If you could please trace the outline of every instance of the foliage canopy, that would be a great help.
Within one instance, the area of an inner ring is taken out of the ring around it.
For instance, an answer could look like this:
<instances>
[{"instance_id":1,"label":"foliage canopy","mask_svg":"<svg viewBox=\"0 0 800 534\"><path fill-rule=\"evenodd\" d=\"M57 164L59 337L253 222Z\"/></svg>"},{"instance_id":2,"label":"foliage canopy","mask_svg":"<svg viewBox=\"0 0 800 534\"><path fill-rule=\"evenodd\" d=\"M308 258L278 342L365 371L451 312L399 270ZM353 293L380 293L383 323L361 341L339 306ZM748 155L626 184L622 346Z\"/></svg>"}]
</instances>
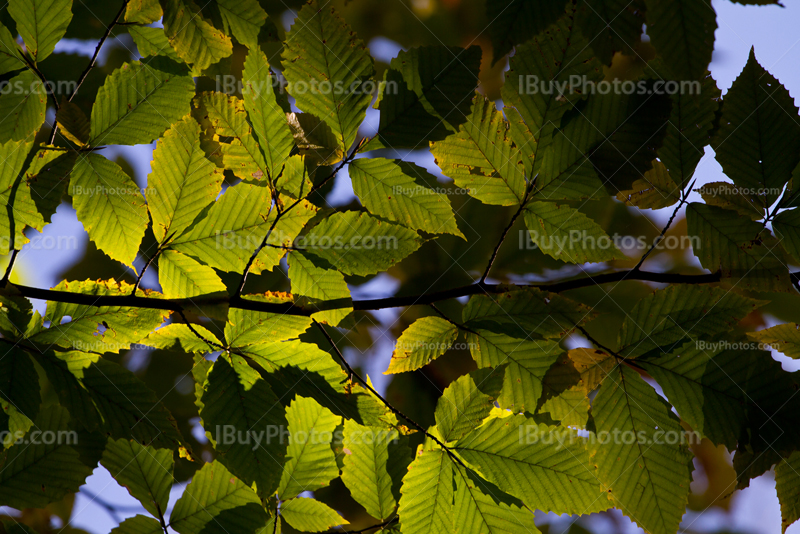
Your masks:
<instances>
[{"instance_id":1,"label":"foliage canopy","mask_svg":"<svg viewBox=\"0 0 800 534\"><path fill-rule=\"evenodd\" d=\"M791 321L756 331L761 311L797 300L798 277L787 265L800 263L800 116L790 93L751 55L724 98L708 70L717 22L710 0L486 0L492 65L510 57L499 105L477 89L483 54L480 46L427 45L401 51L388 65L376 61L336 4L309 0L286 32L257 0L218 0L201 7L191 0L126 0L101 36L75 26L73 0L12 0L0 19L0 76L13 90L0 95L0 182L6 208L0 216L0 253L10 256L0 290L0 446L0 505L49 513L74 495L100 464L147 510L120 523L113 533L321 532L342 527L418 534L538 532L532 511L580 515L617 508L651 534L675 534L689 502L695 436L732 451L738 489L774 466L785 527L800 517L800 382L772 358L766 343L792 358L800 356L800 329ZM11 281L16 256L49 224L63 201L70 202L98 257L127 271L124 277L65 279L49 290ZM445 383L428 404L379 393L368 376L345 360L344 347L361 349L374 311L401 307L411 311L384 372L414 395L412 377L436 368ZM107 73L90 63L66 96L53 91L62 39L99 37L98 52L113 30L129 33L139 55ZM696 263L681 272L642 269L669 231L689 237ZM137 183L109 147L156 144L146 184ZM408 286L395 297L361 300L351 290L387 270ZM729 180L698 188L704 202L690 202L699 161L709 145ZM612 309L621 321L609 329L605 284L637 284L638 291ZM332 182L349 180L358 202L342 208L325 203ZM610 234L622 224L650 240L641 250L620 245ZM125 354L150 348L152 372L134 372ZM654 232L643 213L671 207L672 218ZM420 164L419 151L431 153L447 182ZM181 498L167 511L172 483L191 479ZM181 364L180 382L166 384L158 369ZM228 93L213 84L226 75L239 84ZM447 272L464 254L471 257L463 274ZM188 383L189 403L175 400L174 388ZM0 531L33 532L31 527L7 521ZM523 251L508 252L516 228ZM685 206L685 225L672 225ZM41 314L30 299L47 301ZM157 271L158 286L144 278Z\"/></svg>"}]
</instances>

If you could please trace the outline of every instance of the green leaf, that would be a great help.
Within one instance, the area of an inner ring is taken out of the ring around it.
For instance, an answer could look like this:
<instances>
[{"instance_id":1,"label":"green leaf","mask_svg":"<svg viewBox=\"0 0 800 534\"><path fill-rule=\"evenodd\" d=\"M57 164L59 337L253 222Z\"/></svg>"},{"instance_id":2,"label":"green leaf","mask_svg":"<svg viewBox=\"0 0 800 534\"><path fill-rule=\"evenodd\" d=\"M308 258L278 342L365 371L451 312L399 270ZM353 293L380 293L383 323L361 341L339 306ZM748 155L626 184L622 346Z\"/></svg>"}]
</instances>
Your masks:
<instances>
[{"instance_id":1,"label":"green leaf","mask_svg":"<svg viewBox=\"0 0 800 534\"><path fill-rule=\"evenodd\" d=\"M644 22L645 8L644 0L582 0L576 21L585 36L589 39L592 49L603 64L610 65L615 52L621 52L627 56L633 56L637 53L634 47L639 43Z\"/></svg>"},{"instance_id":2,"label":"green leaf","mask_svg":"<svg viewBox=\"0 0 800 534\"><path fill-rule=\"evenodd\" d=\"M219 534L226 532L253 532L266 524L268 517L256 493L234 476L217 460L203 466L194 476L181 497L177 502L170 516L170 526L181 534L195 534L200 532Z\"/></svg>"},{"instance_id":3,"label":"green leaf","mask_svg":"<svg viewBox=\"0 0 800 534\"><path fill-rule=\"evenodd\" d=\"M769 470L771 466L796 450L800 434L798 430L800 407L795 394L797 386L791 374L783 371L780 364L773 359L768 351L752 349L756 345L741 338L730 340L721 336L709 342L688 343L673 353L656 359L642 360L643 365L663 386L665 393L681 415L696 431L716 444L724 444L731 450L736 446L737 451L734 461L740 489L747 486L749 480Z\"/></svg>"},{"instance_id":4,"label":"green leaf","mask_svg":"<svg viewBox=\"0 0 800 534\"><path fill-rule=\"evenodd\" d=\"M670 117L666 127L666 134L662 145L658 152L659 159L669 171L671 176L682 190L691 180L698 164L704 154L704 148L711 140L711 134L720 105L721 93L712 77L709 73L700 82L698 95L691 91L685 92L679 91L670 95L672 106Z\"/></svg>"},{"instance_id":5,"label":"green leaf","mask_svg":"<svg viewBox=\"0 0 800 534\"><path fill-rule=\"evenodd\" d=\"M486 370L482 369L460 377L449 385L444 391L437 403L435 411L435 417L438 433L445 442L455 441L463 436L476 426L490 414L503 386L503 380L505 369L492 369Z\"/></svg>"},{"instance_id":6,"label":"green leaf","mask_svg":"<svg viewBox=\"0 0 800 534\"><path fill-rule=\"evenodd\" d=\"M541 415L546 414L554 421L559 421L564 426L582 429L587 428L590 404L586 391L586 386L574 362L567 355L562 355L548 370L542 380L542 386L543 394L540 398L536 413Z\"/></svg>"},{"instance_id":7,"label":"green leaf","mask_svg":"<svg viewBox=\"0 0 800 534\"><path fill-rule=\"evenodd\" d=\"M255 483L259 496L266 498L274 492L278 485L286 449L280 434L274 435L271 431L275 429L281 430L287 424L283 407L269 386L241 356L233 355L229 358L223 355L216 360L208 375L201 401L200 417L218 455L218 460L240 479L251 486Z\"/></svg>"},{"instance_id":8,"label":"green leaf","mask_svg":"<svg viewBox=\"0 0 800 534\"><path fill-rule=\"evenodd\" d=\"M108 352L118 353L131 348L131 344L139 341L165 321L168 312L160 310L113 306L114 307L87 306L49 300L44 320L50 322L50 328L29 332L25 337L37 344L47 345L52 344L65 348L75 348L82 351L99 353ZM133 286L123 282L105 281L65 282L58 284L54 289L92 296L112 296L131 295ZM66 322L68 316L71 320Z\"/></svg>"},{"instance_id":9,"label":"green leaf","mask_svg":"<svg viewBox=\"0 0 800 534\"><path fill-rule=\"evenodd\" d=\"M241 348L256 344L270 343L295 338L308 329L312 322L310 317L277 313L259 312L234 308L229 309L228 321L225 326L225 336L228 346Z\"/></svg>"},{"instance_id":10,"label":"green leaf","mask_svg":"<svg viewBox=\"0 0 800 534\"><path fill-rule=\"evenodd\" d=\"M159 534L162 530L159 521L151 517L140 515L135 515L137 516L130 517L121 522L118 526L111 530L111 534Z\"/></svg>"},{"instance_id":11,"label":"green leaf","mask_svg":"<svg viewBox=\"0 0 800 534\"><path fill-rule=\"evenodd\" d=\"M163 350L172 350L178 352L204 353L210 351L208 344L196 336L189 328L186 324L176 323L171 323L149 334L148 336L141 340L141 344L154 347ZM195 324L191 327L205 338L220 345L221 343L214 334L201 325Z\"/></svg>"},{"instance_id":12,"label":"green leaf","mask_svg":"<svg viewBox=\"0 0 800 534\"><path fill-rule=\"evenodd\" d=\"M398 511L401 529L404 534L436 534L453 532L454 518L454 472L453 463L442 449L426 450L419 449L408 469L408 473L403 479Z\"/></svg>"},{"instance_id":13,"label":"green leaf","mask_svg":"<svg viewBox=\"0 0 800 534\"><path fill-rule=\"evenodd\" d=\"M262 9L257 0L218 0L219 11L226 28L229 27L232 33L240 43L244 44L252 50L258 48L258 35L267 18L267 13Z\"/></svg>"},{"instance_id":14,"label":"green leaf","mask_svg":"<svg viewBox=\"0 0 800 534\"><path fill-rule=\"evenodd\" d=\"M41 403L41 399L38 374L30 357L27 353L17 346L12 345L5 352L0 361L0 399L5 400L19 413L32 420L36 419Z\"/></svg>"},{"instance_id":15,"label":"green leaf","mask_svg":"<svg viewBox=\"0 0 800 534\"><path fill-rule=\"evenodd\" d=\"M69 411L71 419L76 427L92 431L100 429L104 423L89 392L83 387L72 371L79 369L91 364L91 359L80 353L56 353L48 351L37 356L37 360L43 368L62 406Z\"/></svg>"},{"instance_id":16,"label":"green leaf","mask_svg":"<svg viewBox=\"0 0 800 534\"><path fill-rule=\"evenodd\" d=\"M106 144L120 144L125 145L148 144L158 137L173 124L189 113L191 100L194 94L194 81L190 76L161 70L152 62L146 65L135 61L123 65L107 77L102 87L98 90L91 114L91 138L88 143L94 146Z\"/></svg>"},{"instance_id":17,"label":"green leaf","mask_svg":"<svg viewBox=\"0 0 800 534\"><path fill-rule=\"evenodd\" d=\"M306 164L307 158L299 155L294 155L286 159L285 166L281 175L276 178L275 185L279 192L283 194L288 195L295 199L303 198L307 195L313 186L310 179L308 166Z\"/></svg>"},{"instance_id":18,"label":"green leaf","mask_svg":"<svg viewBox=\"0 0 800 534\"><path fill-rule=\"evenodd\" d=\"M694 190L700 193L706 204L734 211L751 219L756 220L763 219L766 215L766 211L763 204L763 200L759 198L757 192L751 192L744 190L729 182L713 182L702 185L702 187ZM785 214L781 213L774 219L777 220Z\"/></svg>"},{"instance_id":19,"label":"green leaf","mask_svg":"<svg viewBox=\"0 0 800 534\"><path fill-rule=\"evenodd\" d=\"M753 48L751 50L748 62L725 96L719 128L711 143L717 159L726 175L739 187L758 194L765 208L779 198L794 169L800 160L800 121L794 101L783 85L757 62Z\"/></svg>"},{"instance_id":20,"label":"green leaf","mask_svg":"<svg viewBox=\"0 0 800 534\"><path fill-rule=\"evenodd\" d=\"M339 471L331 445L334 430L342 423L342 419L310 398L297 396L286 410L286 417L288 421L289 443L286 454L288 459L285 464L278 489L278 495L283 500L290 499L305 491L314 491L328 485L330 481L338 476ZM290 523L295 523L287 518Z\"/></svg>"},{"instance_id":21,"label":"green leaf","mask_svg":"<svg viewBox=\"0 0 800 534\"><path fill-rule=\"evenodd\" d=\"M366 427L348 419L344 421L343 446L344 454L341 478L353 498L366 509L371 516L381 520L388 519L396 507L396 502L392 492L393 483L387 468L390 456L389 444L398 440L399 433L394 429L388 430L381 427Z\"/></svg>"},{"instance_id":22,"label":"green leaf","mask_svg":"<svg viewBox=\"0 0 800 534\"><path fill-rule=\"evenodd\" d=\"M527 205L523 215L532 240L542 252L554 258L570 263L597 263L626 258L602 228L591 219L577 210L565 205L560 206L549 202L532 202Z\"/></svg>"},{"instance_id":23,"label":"green leaf","mask_svg":"<svg viewBox=\"0 0 800 534\"><path fill-rule=\"evenodd\" d=\"M267 170L273 181L279 175L294 145L294 139L284 111L278 103L275 92L277 80L270 70L269 64L263 52L257 48L251 48L247 55L242 76L244 105L261 149Z\"/></svg>"},{"instance_id":24,"label":"green leaf","mask_svg":"<svg viewBox=\"0 0 800 534\"><path fill-rule=\"evenodd\" d=\"M25 70L7 82L6 91L0 98L0 117L3 117L0 132L0 143L26 140L40 128L44 122L47 102L47 96L43 85L32 71Z\"/></svg>"},{"instance_id":25,"label":"green leaf","mask_svg":"<svg viewBox=\"0 0 800 534\"><path fill-rule=\"evenodd\" d=\"M159 400L155 393L130 371L120 365L94 354L76 352L54 353L75 377L92 400L103 422L102 429L115 439L132 439L155 448L176 450L183 441L172 416Z\"/></svg>"},{"instance_id":26,"label":"green leaf","mask_svg":"<svg viewBox=\"0 0 800 534\"><path fill-rule=\"evenodd\" d=\"M227 294L227 288L213 269L200 263L188 256L172 250L165 250L159 255L158 266L159 281L165 298L188 298L220 292Z\"/></svg>"},{"instance_id":27,"label":"green leaf","mask_svg":"<svg viewBox=\"0 0 800 534\"><path fill-rule=\"evenodd\" d=\"M335 511L322 502L309 498L296 498L285 502L281 505L280 512L282 517L293 527L298 530L305 532L321 532L326 531L334 527L349 524L349 522L343 518Z\"/></svg>"},{"instance_id":28,"label":"green leaf","mask_svg":"<svg viewBox=\"0 0 800 534\"><path fill-rule=\"evenodd\" d=\"M581 87L573 87L574 80L580 80L582 84L590 82L594 83L602 79L602 64L594 58L588 41L574 22L575 13L571 5L567 14L533 39L530 43L520 46L510 61L510 67L502 92L504 104L516 108L531 133L520 146L519 150L533 161L534 173L538 170L543 149L550 144L564 114L585 96ZM564 2L558 2L562 11Z\"/></svg>"},{"instance_id":29,"label":"green leaf","mask_svg":"<svg viewBox=\"0 0 800 534\"><path fill-rule=\"evenodd\" d=\"M127 4L124 18L125 22L130 22L142 24L150 24L157 21L164 15L159 0L130 0Z\"/></svg>"},{"instance_id":30,"label":"green leaf","mask_svg":"<svg viewBox=\"0 0 800 534\"><path fill-rule=\"evenodd\" d=\"M502 113L498 111L494 103L477 93L473 99L472 110L466 121L459 126L459 131L431 144L431 150L437 164L445 175L453 179L456 186L466 189L469 195L487 204L502 205L520 205L524 199L526 186L521 154L518 147L514 146Z\"/></svg>"},{"instance_id":31,"label":"green leaf","mask_svg":"<svg viewBox=\"0 0 800 534\"><path fill-rule=\"evenodd\" d=\"M71 151L64 152L47 150L40 150L34 155L33 160L25 173L25 177L29 192L35 207L47 222L52 222L52 217L61 203L69 182L68 178L78 157L78 153ZM14 203L17 213L23 210L23 204L20 199L15 199Z\"/></svg>"},{"instance_id":32,"label":"green leaf","mask_svg":"<svg viewBox=\"0 0 800 534\"><path fill-rule=\"evenodd\" d=\"M417 233L402 226L380 220L364 212L348 211L335 213L325 219L297 241L296 246L323 259L336 266L343 274L365 276L387 270L418 249L423 242Z\"/></svg>"},{"instance_id":33,"label":"green leaf","mask_svg":"<svg viewBox=\"0 0 800 534\"><path fill-rule=\"evenodd\" d=\"M773 348L794 359L800 359L800 331L798 325L794 323L785 323L766 329L755 332L747 332L748 336L764 344L768 344Z\"/></svg>"},{"instance_id":34,"label":"green leaf","mask_svg":"<svg viewBox=\"0 0 800 534\"><path fill-rule=\"evenodd\" d=\"M206 110L207 118L214 133L213 140L219 142L221 137L228 138L225 142L220 142L218 146L224 167L243 180L257 182L269 172L262 152L256 139L253 135L251 125L248 121L244 100L215 91L214 93L204 93L195 99L195 106Z\"/></svg>"},{"instance_id":35,"label":"green leaf","mask_svg":"<svg viewBox=\"0 0 800 534\"><path fill-rule=\"evenodd\" d=\"M567 4L566 0L547 1L533 0L512 0L508 1L496 0L487 0L486 5L486 18L489 22L488 31L492 43L493 53L493 65L510 52L515 45L526 42L535 35L541 32L562 15Z\"/></svg>"},{"instance_id":36,"label":"green leaf","mask_svg":"<svg viewBox=\"0 0 800 534\"><path fill-rule=\"evenodd\" d=\"M388 369L384 374L392 374L416 370L428 364L449 350L458 335L458 328L451 323L438 317L425 317L417 320L406 329L397 340Z\"/></svg>"},{"instance_id":37,"label":"green leaf","mask_svg":"<svg viewBox=\"0 0 800 534\"><path fill-rule=\"evenodd\" d=\"M788 527L800 518L800 470L800 453L794 453L791 457L785 459L778 464L775 470L775 478L778 498L780 503L782 523L782 531L784 534Z\"/></svg>"},{"instance_id":38,"label":"green leaf","mask_svg":"<svg viewBox=\"0 0 800 534\"><path fill-rule=\"evenodd\" d=\"M680 201L681 188L674 181L664 164L659 161L654 161L652 169L646 172L644 176L633 183L631 189L621 191L616 195L617 199L630 206L634 206L643 209L660 209L671 206Z\"/></svg>"},{"instance_id":39,"label":"green leaf","mask_svg":"<svg viewBox=\"0 0 800 534\"><path fill-rule=\"evenodd\" d=\"M467 49L434 45L402 51L392 60L379 96L380 122L377 136L363 147L362 151L384 148L416 148L430 141L440 140L458 131L458 126L466 121L470 111L471 100L477 84L481 58L481 50L477 45Z\"/></svg>"},{"instance_id":40,"label":"green leaf","mask_svg":"<svg viewBox=\"0 0 800 534\"><path fill-rule=\"evenodd\" d=\"M680 80L699 80L704 76L711 61L714 45L714 33L717 28L716 14L710 0L645 0L647 15L647 32L656 51L663 60L671 75Z\"/></svg>"},{"instance_id":41,"label":"green leaf","mask_svg":"<svg viewBox=\"0 0 800 534\"><path fill-rule=\"evenodd\" d=\"M687 229L694 253L703 267L713 272L720 271L723 279L730 278L730 283L735 284L742 289L748 288L770 291L787 291L789 287L788 273L778 241L764 229L762 224L741 216L733 211L698 203L690 203L686 209Z\"/></svg>"},{"instance_id":42,"label":"green leaf","mask_svg":"<svg viewBox=\"0 0 800 534\"><path fill-rule=\"evenodd\" d=\"M109 440L104 451L101 463L121 485L125 486L133 497L137 499L148 512L157 517L166 513L169 493L173 480L173 451L165 449L155 449L141 445L135 441L121 440Z\"/></svg>"},{"instance_id":43,"label":"green leaf","mask_svg":"<svg viewBox=\"0 0 800 534\"><path fill-rule=\"evenodd\" d=\"M436 183L436 179L423 168L408 162L379 158L354 160L348 167L354 190L364 206L372 213L416 230L422 230L429 233L448 233L466 239L458 228L450 201L446 194L438 193L427 184Z\"/></svg>"},{"instance_id":44,"label":"green leaf","mask_svg":"<svg viewBox=\"0 0 800 534\"><path fill-rule=\"evenodd\" d=\"M610 498L619 509L645 530L654 534L666 534L676 532L687 505L690 481L691 455L685 442L670 443L664 436L679 437L684 433L677 418L671 413L669 405L633 370L621 365L605 380L593 402L592 411L597 433L611 438L605 444L598 438L592 454L602 486L609 489Z\"/></svg>"},{"instance_id":45,"label":"green leaf","mask_svg":"<svg viewBox=\"0 0 800 534\"><path fill-rule=\"evenodd\" d=\"M50 503L60 500L68 494L77 492L87 476L92 473L92 469L81 462L79 453L73 445L77 445L77 432L68 430L69 413L63 407L51 406L41 411L34 422L37 430L54 434L55 439L51 440L48 434L41 434L41 438L34 443L19 443L6 450L0 468L0 501L5 505L20 509L29 508L43 508Z\"/></svg>"},{"instance_id":46,"label":"green leaf","mask_svg":"<svg viewBox=\"0 0 800 534\"><path fill-rule=\"evenodd\" d=\"M216 63L221 59L230 56L232 52L232 43L229 37L213 26L204 18L195 2L191 0L163 0L163 6L164 10L163 23L164 30L172 46L182 60L193 65L195 71L201 71Z\"/></svg>"},{"instance_id":47,"label":"green leaf","mask_svg":"<svg viewBox=\"0 0 800 534\"><path fill-rule=\"evenodd\" d=\"M77 162L71 175L69 190L78 218L83 224L91 240L110 257L127 265L132 265L149 222L144 197L136 184L123 170L119 165L99 155L90 154Z\"/></svg>"},{"instance_id":48,"label":"green leaf","mask_svg":"<svg viewBox=\"0 0 800 534\"><path fill-rule=\"evenodd\" d=\"M196 223L171 241L170 248L188 255L214 268L229 272L242 272L251 256L260 245L277 216L271 208L271 196L269 188L263 184L241 183L227 188L224 193ZM270 234L268 245L260 252L251 268L251 273L258 274L277 265L286 250L276 247L289 246L316 212L314 205L304 201L280 220Z\"/></svg>"},{"instance_id":49,"label":"green leaf","mask_svg":"<svg viewBox=\"0 0 800 534\"><path fill-rule=\"evenodd\" d=\"M594 391L618 364L617 360L609 354L601 350L581 347L567 351L567 355L573 363L576 370L580 374L583 390L588 395Z\"/></svg>"},{"instance_id":50,"label":"green leaf","mask_svg":"<svg viewBox=\"0 0 800 534\"><path fill-rule=\"evenodd\" d=\"M528 507L554 513L584 514L608 509L611 505L599 480L596 468L587 450L585 440L572 429L537 424L531 419L518 414L507 417L491 418L457 442L453 449L470 464L476 466L482 475L506 492L521 499Z\"/></svg>"},{"instance_id":51,"label":"green leaf","mask_svg":"<svg viewBox=\"0 0 800 534\"><path fill-rule=\"evenodd\" d=\"M20 296L14 296L0 295L0 331L4 338L15 339L22 337L33 319L31 315L32 311L32 307L29 300Z\"/></svg>"},{"instance_id":52,"label":"green leaf","mask_svg":"<svg viewBox=\"0 0 800 534\"><path fill-rule=\"evenodd\" d=\"M694 285L675 285L656 291L638 301L624 321L619 336L620 355L630 358L636 357L651 351L671 351L675 344L689 339L713 335L731 330L738 322L766 302L745 297L733 292L714 287Z\"/></svg>"},{"instance_id":53,"label":"green leaf","mask_svg":"<svg viewBox=\"0 0 800 534\"><path fill-rule=\"evenodd\" d=\"M463 318L465 325L473 329L491 323L499 324L509 328L517 327L526 336L534 333L546 338L563 337L577 326L593 318L591 308L554 293L550 293L531 287L522 287L495 295L473 295L463 310Z\"/></svg>"},{"instance_id":54,"label":"green leaf","mask_svg":"<svg viewBox=\"0 0 800 534\"><path fill-rule=\"evenodd\" d=\"M287 113L286 117L299 153L312 167L330 165L340 162L345 156L344 150L339 146L337 138L327 124L315 116L308 113Z\"/></svg>"},{"instance_id":55,"label":"green leaf","mask_svg":"<svg viewBox=\"0 0 800 534\"><path fill-rule=\"evenodd\" d=\"M313 399L336 414L341 415L365 425L382 425L387 423L385 406L379 403L372 394L347 380L347 375L330 353L321 350L317 345L296 340L251 345L240 350L266 371L264 377L286 406L297 395Z\"/></svg>"},{"instance_id":56,"label":"green leaf","mask_svg":"<svg viewBox=\"0 0 800 534\"><path fill-rule=\"evenodd\" d=\"M456 487L454 498L454 504L455 528L457 532L467 534L527 532L533 534L538 534L539 530L535 527L533 511L524 508L516 499L512 499L498 491L494 486L482 480L471 472L459 466L455 477Z\"/></svg>"},{"instance_id":57,"label":"green leaf","mask_svg":"<svg viewBox=\"0 0 800 534\"><path fill-rule=\"evenodd\" d=\"M316 0L311 0L300 11L291 30L287 33L283 54L284 75L291 85L289 89L299 108L318 117L328 124L344 151L348 151L355 140L359 128L373 95L364 90L363 83L370 80L374 73L372 58L363 43L334 9Z\"/></svg>"},{"instance_id":58,"label":"green leaf","mask_svg":"<svg viewBox=\"0 0 800 534\"><path fill-rule=\"evenodd\" d=\"M506 376L498 401L499 405L504 408L511 408L516 413L526 411L533 412L542 394L542 381L547 371L563 352L557 342L524 338L485 330L478 330L467 335L468 345L473 358L480 368L494 368L507 363Z\"/></svg>"},{"instance_id":59,"label":"green leaf","mask_svg":"<svg viewBox=\"0 0 800 534\"><path fill-rule=\"evenodd\" d=\"M26 66L20 48L11 32L4 25L0 24L0 74L4 74L27 67Z\"/></svg>"},{"instance_id":60,"label":"green leaf","mask_svg":"<svg viewBox=\"0 0 800 534\"><path fill-rule=\"evenodd\" d=\"M342 300L346 303L351 303L350 292L343 275L335 268L326 262L320 261L317 257L313 260L302 253L295 251L290 251L287 256L289 270L288 274L292 284L292 290L295 297L303 297L312 303ZM317 312L311 316L315 319L336 326L352 311L352 307L345 304L338 309L327 311Z\"/></svg>"},{"instance_id":61,"label":"green leaf","mask_svg":"<svg viewBox=\"0 0 800 534\"><path fill-rule=\"evenodd\" d=\"M69 101L62 101L56 117L58 125L64 137L79 146L83 146L88 141L90 133L90 125L88 119L79 106Z\"/></svg>"},{"instance_id":62,"label":"green leaf","mask_svg":"<svg viewBox=\"0 0 800 534\"><path fill-rule=\"evenodd\" d=\"M800 256L800 211L794 208L793 210L783 211L774 218L772 226L783 247L792 257L796 262Z\"/></svg>"},{"instance_id":63,"label":"green leaf","mask_svg":"<svg viewBox=\"0 0 800 534\"><path fill-rule=\"evenodd\" d=\"M41 231L44 226L44 221L32 199L30 188L21 171L32 146L30 142L18 141L8 141L0 145L0 152L2 156L0 164L0 199L6 207L0 211L0 254L7 254L13 249L19 250L29 241L24 232L27 227L34 228Z\"/></svg>"},{"instance_id":64,"label":"green leaf","mask_svg":"<svg viewBox=\"0 0 800 534\"><path fill-rule=\"evenodd\" d=\"M141 26L130 26L128 30L136 45L139 53L142 57L155 56L164 56L169 58L178 63L182 62L169 42L163 28L156 28Z\"/></svg>"},{"instance_id":65,"label":"green leaf","mask_svg":"<svg viewBox=\"0 0 800 534\"><path fill-rule=\"evenodd\" d=\"M9 12L16 22L17 30L22 37L28 52L35 62L40 62L52 53L56 45L64 35L72 18L72 0L10 0L8 7Z\"/></svg>"},{"instance_id":66,"label":"green leaf","mask_svg":"<svg viewBox=\"0 0 800 534\"><path fill-rule=\"evenodd\" d=\"M153 222L153 231L157 240L162 244L171 235L179 235L191 226L197 216L216 199L221 189L222 175L206 157L199 145L200 135L200 126L190 117L186 117L168 129L160 139L153 154L152 170L148 177L148 206Z\"/></svg>"}]
</instances>

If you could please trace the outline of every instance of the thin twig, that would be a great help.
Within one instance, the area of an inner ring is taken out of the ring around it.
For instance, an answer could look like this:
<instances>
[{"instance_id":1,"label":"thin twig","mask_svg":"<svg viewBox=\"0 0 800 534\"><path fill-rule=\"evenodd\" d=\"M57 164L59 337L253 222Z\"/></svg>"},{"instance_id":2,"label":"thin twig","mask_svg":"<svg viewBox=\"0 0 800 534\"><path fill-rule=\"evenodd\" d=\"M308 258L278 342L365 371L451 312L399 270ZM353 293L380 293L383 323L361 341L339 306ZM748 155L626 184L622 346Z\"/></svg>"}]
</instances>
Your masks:
<instances>
[{"instance_id":1,"label":"thin twig","mask_svg":"<svg viewBox=\"0 0 800 534\"><path fill-rule=\"evenodd\" d=\"M117 25L119 20L125 11L129 0L123 0L122 7L106 30L106 31L99 41L90 62L79 78L76 86L67 100L67 102L71 102L94 66L100 51L104 43L111 33L112 29ZM54 142L58 127L57 121L55 121L51 132L48 144L52 145ZM58 105L56 105L56 113L58 110Z\"/></svg>"},{"instance_id":2,"label":"thin twig","mask_svg":"<svg viewBox=\"0 0 800 534\"><path fill-rule=\"evenodd\" d=\"M237 298L243 293L248 274L257 256L267 245L268 240L281 218L304 200L308 198L315 192L324 186L330 180L337 175L340 170L354 158L358 151L364 144L363 139L343 161L322 181L311 188L305 197L298 199L283 211L279 211L269 228L262 241L252 254L247 263L243 272L239 285L235 294ZM273 205L277 205L276 201Z\"/></svg>"},{"instance_id":3,"label":"thin twig","mask_svg":"<svg viewBox=\"0 0 800 534\"><path fill-rule=\"evenodd\" d=\"M323 334L338 358L347 370L349 376L353 377L375 396L390 410L396 415L405 420L426 436L439 445L450 457L460 465L466 467L460 459L440 440L435 436L431 434L423 427L391 404L382 396L362 377L357 373L353 369L346 360L332 338L320 323L313 319L313 322Z\"/></svg>"},{"instance_id":4,"label":"thin twig","mask_svg":"<svg viewBox=\"0 0 800 534\"><path fill-rule=\"evenodd\" d=\"M688 193L685 191L691 191L696 181L695 179L686 189L681 191L681 197L680 201L674 210L670 218L658 237L654 241L650 248L644 253L636 265L632 270L632 272L638 272L641 267L647 258L659 244L668 230L671 226L678 212L688 198Z\"/></svg>"},{"instance_id":5,"label":"thin twig","mask_svg":"<svg viewBox=\"0 0 800 534\"><path fill-rule=\"evenodd\" d=\"M197 337L208 345L213 350L224 350L223 346L206 338L201 334L193 327L192 323L188 321L183 310L177 310L177 312L183 320L191 332Z\"/></svg>"},{"instance_id":6,"label":"thin twig","mask_svg":"<svg viewBox=\"0 0 800 534\"><path fill-rule=\"evenodd\" d=\"M506 239L507 235L515 223L519 216L524 211L534 183L532 180L531 185L529 185L526 189L525 195L520 206L504 230L490 257L488 264L482 276L479 281L480 284L484 283L489 274L490 271L502 245Z\"/></svg>"},{"instance_id":7,"label":"thin twig","mask_svg":"<svg viewBox=\"0 0 800 534\"><path fill-rule=\"evenodd\" d=\"M134 285L131 295L135 295L137 290L139 287L144 275L148 268L157 257L169 243L176 232L174 232L166 237L162 243L158 246L155 252L146 262Z\"/></svg>"},{"instance_id":8,"label":"thin twig","mask_svg":"<svg viewBox=\"0 0 800 534\"><path fill-rule=\"evenodd\" d=\"M155 504L158 515L158 518L162 529L164 533L165 534L169 534L167 529L167 525L165 521L164 516L161 510L160 505L157 501Z\"/></svg>"}]
</instances>

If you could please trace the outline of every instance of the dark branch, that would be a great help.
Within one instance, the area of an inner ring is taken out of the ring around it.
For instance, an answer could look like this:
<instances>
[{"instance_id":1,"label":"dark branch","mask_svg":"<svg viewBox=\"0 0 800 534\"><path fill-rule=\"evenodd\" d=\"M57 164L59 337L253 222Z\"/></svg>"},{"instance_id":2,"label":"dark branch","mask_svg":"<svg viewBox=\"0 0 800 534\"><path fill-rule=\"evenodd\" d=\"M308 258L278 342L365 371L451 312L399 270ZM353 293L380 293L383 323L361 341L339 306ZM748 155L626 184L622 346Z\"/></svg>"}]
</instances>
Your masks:
<instances>
[{"instance_id":1,"label":"dark branch","mask_svg":"<svg viewBox=\"0 0 800 534\"><path fill-rule=\"evenodd\" d=\"M129 295L94 295L47 289L9 283L10 294L30 298L98 307L118 306L171 311L200 310L206 306L226 305L232 308L263 312L308 316L319 311L349 308L360 311L429 304L460 297L481 294L501 294L527 287L531 287L555 293L627 280L636 280L667 284L707 284L720 282L720 273L704 274L697 275L626 270L590 276L548 284L515 285L501 284L475 284L415 295L363 300L337 299L314 304L299 305L291 302L275 303L251 300L238 296L214 295L195 297L188 299L170 299ZM791 273L792 281L796 284L800 278L800 273Z\"/></svg>"},{"instance_id":2,"label":"dark branch","mask_svg":"<svg viewBox=\"0 0 800 534\"><path fill-rule=\"evenodd\" d=\"M2 279L0 282L0 288L4 288L7 284L10 278L19 250L17 249L13 249L10 256L8 266L7 264L6 270Z\"/></svg>"}]
</instances>

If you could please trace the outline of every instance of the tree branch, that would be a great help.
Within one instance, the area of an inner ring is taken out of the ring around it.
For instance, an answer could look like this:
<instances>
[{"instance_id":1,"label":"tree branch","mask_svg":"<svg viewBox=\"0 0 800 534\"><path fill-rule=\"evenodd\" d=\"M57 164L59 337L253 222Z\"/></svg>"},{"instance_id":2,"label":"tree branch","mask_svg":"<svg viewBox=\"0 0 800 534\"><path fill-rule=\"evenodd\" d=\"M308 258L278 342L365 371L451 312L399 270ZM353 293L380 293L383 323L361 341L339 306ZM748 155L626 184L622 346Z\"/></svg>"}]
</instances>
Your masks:
<instances>
[{"instance_id":1,"label":"tree branch","mask_svg":"<svg viewBox=\"0 0 800 534\"><path fill-rule=\"evenodd\" d=\"M451 299L479 294L501 294L529 287L555 293L627 280L634 280L668 284L706 284L720 282L721 273L699 274L663 273L626 270L583 277L565 281L546 284L512 285L506 284L475 284L414 295L362 300L338 299L312 304L299 305L292 302L275 303L251 300L238 296L214 295L180 299L170 299L129 295L92 295L58 290L37 288L25 285L8 283L6 294L30 298L98 307L117 306L171 311L178 312L210 306L226 305L231 308L262 312L307 316L320 311L349 308L360 311L429 304ZM800 273L790 273L793 283L797 284L800 279Z\"/></svg>"}]
</instances>

